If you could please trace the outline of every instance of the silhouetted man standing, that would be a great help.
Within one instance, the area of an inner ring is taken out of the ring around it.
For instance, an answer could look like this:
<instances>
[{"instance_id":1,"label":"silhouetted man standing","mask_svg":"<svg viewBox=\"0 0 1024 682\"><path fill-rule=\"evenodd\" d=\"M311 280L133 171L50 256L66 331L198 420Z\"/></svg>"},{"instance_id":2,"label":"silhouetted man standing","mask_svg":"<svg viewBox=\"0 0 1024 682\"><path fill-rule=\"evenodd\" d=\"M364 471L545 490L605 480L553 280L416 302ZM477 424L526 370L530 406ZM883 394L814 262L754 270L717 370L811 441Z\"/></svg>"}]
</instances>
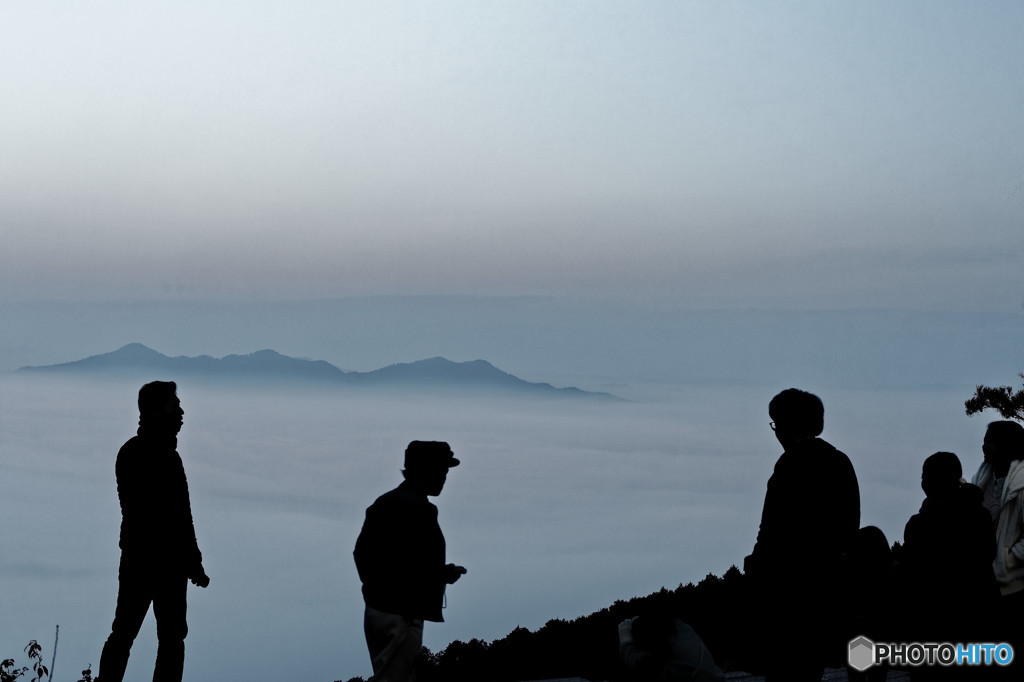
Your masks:
<instances>
[{"instance_id":1,"label":"silhouetted man standing","mask_svg":"<svg viewBox=\"0 0 1024 682\"><path fill-rule=\"evenodd\" d=\"M831 646L837 647L842 609L837 607L844 580L844 555L860 526L860 503L858 482L850 458L819 437L823 429L823 404L817 396L791 387L775 396L768 405L772 428L784 450L768 482L759 532L753 553L745 559L745 570L754 585L763 636L772 640L766 650L766 680L820 681Z\"/></svg>"},{"instance_id":2,"label":"silhouetted man standing","mask_svg":"<svg viewBox=\"0 0 1024 682\"><path fill-rule=\"evenodd\" d=\"M186 590L188 580L204 588L210 581L204 570L196 539L186 478L181 458L176 451L177 435L182 427L184 414L173 382L151 382L140 389L138 399L140 415L138 434L124 444L118 454L115 467L122 518L120 538L121 555L117 604L111 633L104 646L100 661L97 682L122 682L131 648L151 603L157 623L158 648L153 682L181 682L183 669L186 625Z\"/></svg>"},{"instance_id":3,"label":"silhouetted man standing","mask_svg":"<svg viewBox=\"0 0 1024 682\"><path fill-rule=\"evenodd\" d=\"M413 665L422 645L424 621L443 622L442 607L446 585L456 582L467 571L463 567L445 563L445 540L437 521L438 510L426 497L440 495L449 469L460 464L446 442L412 441L405 451L404 481L396 488L378 498L366 511L366 518L355 547L354 555L365 602L364 629L374 674L373 682L406 682L413 678Z\"/></svg>"}]
</instances>

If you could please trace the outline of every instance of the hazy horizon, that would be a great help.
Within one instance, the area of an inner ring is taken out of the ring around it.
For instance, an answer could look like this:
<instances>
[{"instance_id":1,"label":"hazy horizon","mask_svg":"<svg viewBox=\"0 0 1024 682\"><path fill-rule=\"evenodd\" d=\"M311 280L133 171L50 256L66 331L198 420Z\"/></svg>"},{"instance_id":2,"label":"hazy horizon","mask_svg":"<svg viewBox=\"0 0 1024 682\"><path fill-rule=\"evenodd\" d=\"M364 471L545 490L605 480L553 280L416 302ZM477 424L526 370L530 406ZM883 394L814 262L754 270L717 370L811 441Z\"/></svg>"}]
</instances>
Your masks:
<instances>
[{"instance_id":1,"label":"hazy horizon","mask_svg":"<svg viewBox=\"0 0 1024 682\"><path fill-rule=\"evenodd\" d=\"M68 304L0 304L0 314L9 323L0 329L0 372L73 361L138 342L169 356L222 356L268 349L293 357L323 360L345 371L370 371L394 364L441 356L457 363L481 359L526 381L615 393L643 394L644 387L729 384L776 388L798 383L813 388L878 388L939 385L962 386L965 393L980 383L1001 385L1014 382L1021 366L1019 349L1024 342L1024 311L999 312L883 310L685 310L657 304L635 305L549 298L465 297L380 297L298 302L159 302Z\"/></svg>"}]
</instances>

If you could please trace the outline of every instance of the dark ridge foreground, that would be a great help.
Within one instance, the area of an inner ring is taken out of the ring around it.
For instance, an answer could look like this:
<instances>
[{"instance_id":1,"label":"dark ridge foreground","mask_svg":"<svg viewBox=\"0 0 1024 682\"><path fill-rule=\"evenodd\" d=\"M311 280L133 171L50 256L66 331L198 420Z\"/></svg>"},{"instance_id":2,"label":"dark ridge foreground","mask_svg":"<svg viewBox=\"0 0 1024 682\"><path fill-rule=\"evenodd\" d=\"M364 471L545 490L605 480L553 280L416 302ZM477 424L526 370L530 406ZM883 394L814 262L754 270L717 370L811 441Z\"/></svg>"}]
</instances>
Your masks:
<instances>
[{"instance_id":1,"label":"dark ridge foreground","mask_svg":"<svg viewBox=\"0 0 1024 682\"><path fill-rule=\"evenodd\" d=\"M839 668L837 669L827 669L822 677L823 682L848 682L849 678L846 668ZM726 674L726 679L730 682L763 682L764 677L743 672L732 672ZM909 673L903 671L891 670L887 673L886 680L910 680Z\"/></svg>"},{"instance_id":2,"label":"dark ridge foreground","mask_svg":"<svg viewBox=\"0 0 1024 682\"><path fill-rule=\"evenodd\" d=\"M651 613L673 613L691 625L700 635L729 680L764 680L759 676L745 671L757 669L756 663L749 658L749 638L756 635L749 626L746 577L733 565L720 577L709 574L697 584L680 585L674 590L663 589L650 595L617 601L609 607L571 621L557 619L549 621L535 632L519 626L504 637L489 643L476 639L467 642L453 641L443 650L435 653L424 647L417 665L417 682L504 682L585 680L611 682L625 682L630 678L619 659L617 626L624 619ZM837 654L823 680L846 680L845 657ZM897 680L909 679L903 671L890 671L888 679ZM361 677L352 677L346 682L365 682Z\"/></svg>"}]
</instances>

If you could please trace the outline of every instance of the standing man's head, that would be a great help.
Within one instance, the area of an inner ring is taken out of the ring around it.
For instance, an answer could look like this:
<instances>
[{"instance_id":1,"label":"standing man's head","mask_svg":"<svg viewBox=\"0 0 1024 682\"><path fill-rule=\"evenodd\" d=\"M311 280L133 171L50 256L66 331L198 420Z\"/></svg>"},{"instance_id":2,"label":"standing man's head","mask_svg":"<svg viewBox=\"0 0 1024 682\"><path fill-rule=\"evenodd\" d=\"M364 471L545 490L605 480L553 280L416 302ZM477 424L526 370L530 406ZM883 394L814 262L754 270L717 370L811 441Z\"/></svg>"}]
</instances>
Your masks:
<instances>
[{"instance_id":1,"label":"standing man's head","mask_svg":"<svg viewBox=\"0 0 1024 682\"><path fill-rule=\"evenodd\" d=\"M989 424L984 438L983 445L984 460L990 464L998 477L1006 476L1011 462L1024 458L1024 428L1020 423L1013 421L994 421Z\"/></svg>"},{"instance_id":2,"label":"standing man's head","mask_svg":"<svg viewBox=\"0 0 1024 682\"><path fill-rule=\"evenodd\" d=\"M792 387L779 393L769 403L769 414L772 420L771 426L779 442L785 447L792 443L817 437L823 432L824 409L822 402L816 395Z\"/></svg>"},{"instance_id":3,"label":"standing man's head","mask_svg":"<svg viewBox=\"0 0 1024 682\"><path fill-rule=\"evenodd\" d=\"M176 382L155 381L142 386L138 395L138 405L140 414L139 425L160 431L177 434L182 427L184 411L176 394Z\"/></svg>"},{"instance_id":4,"label":"standing man's head","mask_svg":"<svg viewBox=\"0 0 1024 682\"><path fill-rule=\"evenodd\" d=\"M448 443L437 441L411 441L405 452L405 456L403 474L407 480L421 487L428 496L435 496L439 495L446 481L447 474L449 469L459 465L460 461L455 457Z\"/></svg>"},{"instance_id":5,"label":"standing man's head","mask_svg":"<svg viewBox=\"0 0 1024 682\"><path fill-rule=\"evenodd\" d=\"M937 452L926 459L923 465L922 472L921 486L927 497L932 498L940 498L947 497L960 487L963 475L961 462L955 454L950 452Z\"/></svg>"}]
</instances>

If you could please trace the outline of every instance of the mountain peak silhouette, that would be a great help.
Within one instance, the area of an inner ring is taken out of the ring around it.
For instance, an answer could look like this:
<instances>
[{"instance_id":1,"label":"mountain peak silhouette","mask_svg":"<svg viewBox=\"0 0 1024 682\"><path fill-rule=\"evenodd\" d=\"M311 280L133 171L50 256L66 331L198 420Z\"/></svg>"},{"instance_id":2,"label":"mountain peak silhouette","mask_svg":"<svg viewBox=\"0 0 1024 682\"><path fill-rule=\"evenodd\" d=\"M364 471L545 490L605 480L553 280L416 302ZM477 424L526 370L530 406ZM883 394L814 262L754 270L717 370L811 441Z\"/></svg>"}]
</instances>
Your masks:
<instances>
[{"instance_id":1,"label":"mountain peak silhouette","mask_svg":"<svg viewBox=\"0 0 1024 682\"><path fill-rule=\"evenodd\" d=\"M169 357L139 342L126 344L114 351L60 364L20 368L19 372L103 376L149 380L156 374L171 378L184 378L223 382L248 382L333 385L355 387L363 387L462 390L510 392L555 396L580 396L618 399L610 394L588 392L575 388L557 388L547 383L530 382L503 371L483 359L457 362L439 356L408 363L398 363L368 372L345 371L325 361L290 357L271 349L265 349L246 354L231 354L218 359L208 355Z\"/></svg>"}]
</instances>

